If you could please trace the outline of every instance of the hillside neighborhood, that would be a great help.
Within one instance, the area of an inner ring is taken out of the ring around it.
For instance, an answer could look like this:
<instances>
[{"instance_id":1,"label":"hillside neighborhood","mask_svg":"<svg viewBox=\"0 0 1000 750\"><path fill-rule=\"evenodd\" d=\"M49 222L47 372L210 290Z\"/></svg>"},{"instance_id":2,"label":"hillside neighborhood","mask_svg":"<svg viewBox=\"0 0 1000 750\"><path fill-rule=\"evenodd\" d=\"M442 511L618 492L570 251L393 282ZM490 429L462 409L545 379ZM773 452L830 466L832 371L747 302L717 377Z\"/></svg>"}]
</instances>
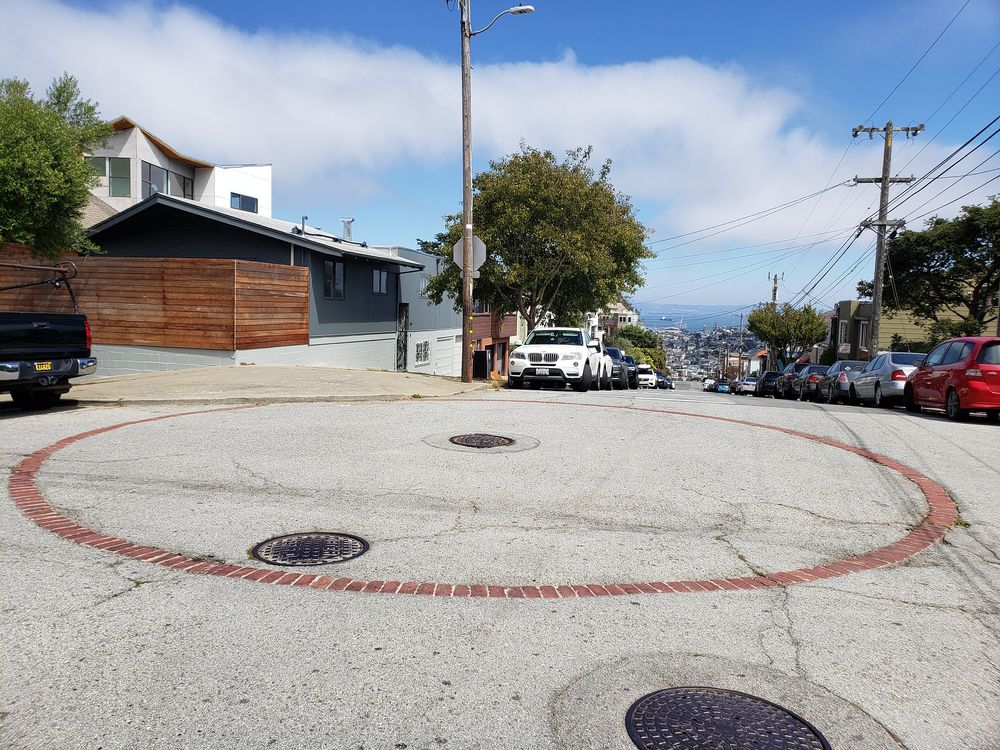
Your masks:
<instances>
[{"instance_id":1,"label":"hillside neighborhood","mask_svg":"<svg viewBox=\"0 0 1000 750\"><path fill-rule=\"evenodd\" d=\"M988 0L839 9L793 6L556 3L505 6L489 0L367 4L142 3L0 0L0 61L0 553L7 575L0 668L0 748L15 750L237 748L621 750L999 750L1000 738L1000 255L999 10ZM884 52L876 68L859 50Z\"/></svg>"}]
</instances>

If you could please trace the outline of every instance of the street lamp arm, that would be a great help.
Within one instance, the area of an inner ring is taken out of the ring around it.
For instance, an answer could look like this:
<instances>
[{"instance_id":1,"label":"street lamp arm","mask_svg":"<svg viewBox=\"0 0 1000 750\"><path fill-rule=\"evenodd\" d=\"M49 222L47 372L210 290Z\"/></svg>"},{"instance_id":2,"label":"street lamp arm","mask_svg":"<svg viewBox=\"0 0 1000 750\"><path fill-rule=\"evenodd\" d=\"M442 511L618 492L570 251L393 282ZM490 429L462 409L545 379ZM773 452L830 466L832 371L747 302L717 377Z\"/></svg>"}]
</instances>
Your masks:
<instances>
[{"instance_id":1,"label":"street lamp arm","mask_svg":"<svg viewBox=\"0 0 1000 750\"><path fill-rule=\"evenodd\" d=\"M471 37L483 33L493 26L499 19L505 15L510 14L519 15L533 12L534 8L529 5L519 5L505 10L498 14L483 28L477 31L471 31L467 34Z\"/></svg>"}]
</instances>

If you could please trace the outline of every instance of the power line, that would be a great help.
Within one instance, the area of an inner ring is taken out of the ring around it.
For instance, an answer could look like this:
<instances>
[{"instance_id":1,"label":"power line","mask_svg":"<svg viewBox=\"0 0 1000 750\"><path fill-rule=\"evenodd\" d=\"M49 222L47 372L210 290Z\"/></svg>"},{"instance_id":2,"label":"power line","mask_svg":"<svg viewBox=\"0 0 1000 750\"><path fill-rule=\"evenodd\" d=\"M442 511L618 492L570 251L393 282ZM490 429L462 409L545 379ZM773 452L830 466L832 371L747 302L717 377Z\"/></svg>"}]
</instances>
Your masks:
<instances>
[{"instance_id":1,"label":"power line","mask_svg":"<svg viewBox=\"0 0 1000 750\"><path fill-rule=\"evenodd\" d=\"M942 195L955 187L957 183L953 183L948 185L943 189L927 200L919 206L912 210L910 214L904 218L905 220L909 216L918 211L925 206L934 201ZM973 168L974 171L984 164L1000 154L1000 149L999 149L988 156ZM973 171L965 174L966 175L954 176L959 179L963 179L974 174L979 174ZM989 181L984 184L987 184L991 181ZM914 192L913 195L917 195Z\"/></svg>"},{"instance_id":2,"label":"power line","mask_svg":"<svg viewBox=\"0 0 1000 750\"><path fill-rule=\"evenodd\" d=\"M907 72L872 112L863 122L869 122L895 93L914 71L917 67L936 45L939 41L965 9L971 0L967 0L960 8L928 47L913 64Z\"/></svg>"},{"instance_id":3,"label":"power line","mask_svg":"<svg viewBox=\"0 0 1000 750\"><path fill-rule=\"evenodd\" d=\"M914 217L910 217L910 220L916 220L937 212L938 211L969 196L985 187L1000 178L1000 174L995 176L964 194L941 205L934 209Z\"/></svg>"},{"instance_id":4,"label":"power line","mask_svg":"<svg viewBox=\"0 0 1000 750\"><path fill-rule=\"evenodd\" d=\"M658 271L665 268L676 269L712 263L723 262L782 252L788 248L778 248L742 255L729 255L727 254L740 249L750 249L767 245L782 244L788 241L787 239L753 245L697 254L673 257L660 260L665 264L653 267L647 265L647 269L653 268ZM703 260L677 265L673 264L673 260L683 260L692 258L703 258ZM847 230L853 230L853 227L846 227L830 232L824 232L823 235L842 234ZM809 248L815 245L816 241L795 246L797 248ZM717 255L721 253L727 253L726 257L710 258L704 256ZM833 241L838 237L827 237L824 241Z\"/></svg>"}]
</instances>

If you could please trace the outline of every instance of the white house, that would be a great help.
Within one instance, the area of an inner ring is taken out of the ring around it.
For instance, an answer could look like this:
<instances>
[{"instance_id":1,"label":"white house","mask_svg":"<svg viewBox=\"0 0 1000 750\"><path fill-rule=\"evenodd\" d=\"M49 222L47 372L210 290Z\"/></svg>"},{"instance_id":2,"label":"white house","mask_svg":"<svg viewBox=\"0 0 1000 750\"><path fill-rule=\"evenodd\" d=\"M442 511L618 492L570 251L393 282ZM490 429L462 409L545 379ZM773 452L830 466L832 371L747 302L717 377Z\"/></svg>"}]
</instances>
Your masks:
<instances>
[{"instance_id":1,"label":"white house","mask_svg":"<svg viewBox=\"0 0 1000 750\"><path fill-rule=\"evenodd\" d=\"M123 115L110 123L114 131L103 146L95 149L86 157L100 179L91 190L92 201L85 214L99 220L137 204L156 192L196 201L205 205L240 210L266 217L272 217L271 164L218 165L182 154L159 138Z\"/></svg>"}]
</instances>

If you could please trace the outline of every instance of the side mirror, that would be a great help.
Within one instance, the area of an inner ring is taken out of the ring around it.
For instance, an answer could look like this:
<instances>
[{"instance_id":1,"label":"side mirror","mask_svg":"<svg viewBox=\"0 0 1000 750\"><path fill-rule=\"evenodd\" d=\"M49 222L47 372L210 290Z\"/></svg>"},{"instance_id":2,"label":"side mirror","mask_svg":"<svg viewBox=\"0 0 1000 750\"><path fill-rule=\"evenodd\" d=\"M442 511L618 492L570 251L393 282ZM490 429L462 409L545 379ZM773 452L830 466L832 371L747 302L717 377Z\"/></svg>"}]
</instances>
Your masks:
<instances>
[{"instance_id":1,"label":"side mirror","mask_svg":"<svg viewBox=\"0 0 1000 750\"><path fill-rule=\"evenodd\" d=\"M926 357L919 359L915 364L916 367L925 367L927 362L927 358Z\"/></svg>"},{"instance_id":2,"label":"side mirror","mask_svg":"<svg viewBox=\"0 0 1000 750\"><path fill-rule=\"evenodd\" d=\"M586 345L590 348L595 350L600 350L600 342L596 341L591 341Z\"/></svg>"}]
</instances>

